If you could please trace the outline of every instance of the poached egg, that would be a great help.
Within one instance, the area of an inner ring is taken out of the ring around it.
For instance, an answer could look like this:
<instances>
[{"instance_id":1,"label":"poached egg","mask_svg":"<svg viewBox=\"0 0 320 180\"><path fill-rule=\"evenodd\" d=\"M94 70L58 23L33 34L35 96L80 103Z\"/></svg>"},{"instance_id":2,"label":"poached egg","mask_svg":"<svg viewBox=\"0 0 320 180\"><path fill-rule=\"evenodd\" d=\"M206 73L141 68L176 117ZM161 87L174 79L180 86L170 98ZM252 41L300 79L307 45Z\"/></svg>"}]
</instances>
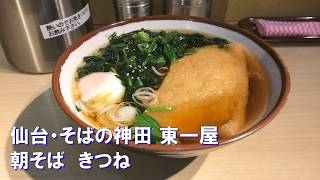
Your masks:
<instances>
[{"instance_id":1,"label":"poached egg","mask_svg":"<svg viewBox=\"0 0 320 180\"><path fill-rule=\"evenodd\" d=\"M124 95L125 89L125 88L122 84L120 79L118 77L117 78L115 73L111 72L96 72L88 75L84 77L79 80L78 88L80 93L81 99L83 102L87 102L94 99L98 97L104 98L104 102L108 105L117 103L121 102Z\"/></svg>"}]
</instances>

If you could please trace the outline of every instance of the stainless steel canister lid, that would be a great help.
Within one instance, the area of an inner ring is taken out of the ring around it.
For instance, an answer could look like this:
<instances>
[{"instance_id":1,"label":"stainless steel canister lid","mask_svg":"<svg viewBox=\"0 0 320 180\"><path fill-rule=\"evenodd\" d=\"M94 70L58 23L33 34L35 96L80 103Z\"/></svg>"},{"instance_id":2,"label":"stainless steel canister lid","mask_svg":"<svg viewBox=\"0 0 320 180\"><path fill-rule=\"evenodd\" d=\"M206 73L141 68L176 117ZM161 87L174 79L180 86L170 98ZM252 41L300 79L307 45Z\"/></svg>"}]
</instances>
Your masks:
<instances>
[{"instance_id":1,"label":"stainless steel canister lid","mask_svg":"<svg viewBox=\"0 0 320 180\"><path fill-rule=\"evenodd\" d=\"M193 16L206 17L210 17L211 9L211 0L164 0L165 8L165 13L169 15L174 15Z\"/></svg>"},{"instance_id":2,"label":"stainless steel canister lid","mask_svg":"<svg viewBox=\"0 0 320 180\"><path fill-rule=\"evenodd\" d=\"M114 4L116 11L116 16L118 20L130 19L131 18L140 17L149 16L151 11L151 7L152 1L150 0L114 0Z\"/></svg>"}]
</instances>

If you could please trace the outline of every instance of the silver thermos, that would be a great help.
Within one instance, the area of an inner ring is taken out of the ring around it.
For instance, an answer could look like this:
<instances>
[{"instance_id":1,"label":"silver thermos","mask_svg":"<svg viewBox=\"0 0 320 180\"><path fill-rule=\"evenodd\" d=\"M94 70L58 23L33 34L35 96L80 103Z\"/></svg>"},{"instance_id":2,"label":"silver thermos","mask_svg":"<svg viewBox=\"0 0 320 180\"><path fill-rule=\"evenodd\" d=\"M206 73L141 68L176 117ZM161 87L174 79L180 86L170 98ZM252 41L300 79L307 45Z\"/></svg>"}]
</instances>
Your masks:
<instances>
[{"instance_id":1,"label":"silver thermos","mask_svg":"<svg viewBox=\"0 0 320 180\"><path fill-rule=\"evenodd\" d=\"M212 0L163 0L165 8L165 14L172 15L191 16L206 17L210 17L211 4Z\"/></svg>"},{"instance_id":2,"label":"silver thermos","mask_svg":"<svg viewBox=\"0 0 320 180\"><path fill-rule=\"evenodd\" d=\"M113 0L113 2L116 12L116 16L117 20L122 20L140 17L149 16L151 11L152 4L152 0Z\"/></svg>"},{"instance_id":3,"label":"silver thermos","mask_svg":"<svg viewBox=\"0 0 320 180\"><path fill-rule=\"evenodd\" d=\"M60 54L73 42L78 38L87 32L91 23L90 18L90 11L88 1L82 0L0 0L0 24L1 22L0 31L1 45L9 62L17 68L25 72L34 73L48 73L53 71L53 68Z\"/></svg>"}]
</instances>

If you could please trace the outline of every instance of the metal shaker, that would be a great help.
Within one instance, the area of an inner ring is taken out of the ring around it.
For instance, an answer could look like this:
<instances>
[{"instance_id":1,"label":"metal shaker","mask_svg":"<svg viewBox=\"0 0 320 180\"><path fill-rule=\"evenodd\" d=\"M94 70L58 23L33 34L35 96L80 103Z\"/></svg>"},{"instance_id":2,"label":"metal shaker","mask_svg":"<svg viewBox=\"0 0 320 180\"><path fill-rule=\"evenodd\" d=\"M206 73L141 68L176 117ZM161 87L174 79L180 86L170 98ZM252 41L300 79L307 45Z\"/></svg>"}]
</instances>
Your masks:
<instances>
[{"instance_id":1,"label":"metal shaker","mask_svg":"<svg viewBox=\"0 0 320 180\"><path fill-rule=\"evenodd\" d=\"M90 20L90 9L87 1L81 0L43 0L39 1L29 0L18 0L12 1L4 0L0 0L0 10L1 14L0 19L1 43L8 61L14 66L20 70L31 73L45 73L52 72L58 58L61 53L73 42L88 31Z\"/></svg>"},{"instance_id":2,"label":"metal shaker","mask_svg":"<svg viewBox=\"0 0 320 180\"><path fill-rule=\"evenodd\" d=\"M117 20L122 20L139 17L149 16L151 11L151 7L152 1L150 0L115 0L113 1L116 12L116 16Z\"/></svg>"},{"instance_id":3,"label":"metal shaker","mask_svg":"<svg viewBox=\"0 0 320 180\"><path fill-rule=\"evenodd\" d=\"M163 0L165 7L165 14L170 15L192 16L205 17L210 17L211 5L212 1L210 0Z\"/></svg>"}]
</instances>

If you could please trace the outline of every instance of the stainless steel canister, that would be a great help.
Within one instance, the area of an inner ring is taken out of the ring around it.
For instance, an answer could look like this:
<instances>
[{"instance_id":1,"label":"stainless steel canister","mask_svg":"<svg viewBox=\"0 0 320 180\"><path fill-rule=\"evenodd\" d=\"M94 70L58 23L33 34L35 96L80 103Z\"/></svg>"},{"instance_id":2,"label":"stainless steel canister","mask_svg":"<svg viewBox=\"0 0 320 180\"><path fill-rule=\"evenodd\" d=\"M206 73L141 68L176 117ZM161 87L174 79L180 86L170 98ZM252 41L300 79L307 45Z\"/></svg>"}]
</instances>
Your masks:
<instances>
[{"instance_id":1,"label":"stainless steel canister","mask_svg":"<svg viewBox=\"0 0 320 180\"><path fill-rule=\"evenodd\" d=\"M132 18L139 17L149 16L151 11L151 7L152 1L150 0L113 0L116 11L116 14L117 20L123 20Z\"/></svg>"},{"instance_id":2,"label":"stainless steel canister","mask_svg":"<svg viewBox=\"0 0 320 180\"><path fill-rule=\"evenodd\" d=\"M164 1L165 9L165 14L170 15L174 15L191 16L206 17L210 17L211 5L212 0L162 0Z\"/></svg>"},{"instance_id":3,"label":"stainless steel canister","mask_svg":"<svg viewBox=\"0 0 320 180\"><path fill-rule=\"evenodd\" d=\"M81 0L43 0L39 1L31 0L0 0L0 19L1 43L7 58L10 63L22 71L32 73L45 73L52 72L58 57L69 45L82 35L86 33L88 30L90 22L90 9L87 1Z\"/></svg>"}]
</instances>

